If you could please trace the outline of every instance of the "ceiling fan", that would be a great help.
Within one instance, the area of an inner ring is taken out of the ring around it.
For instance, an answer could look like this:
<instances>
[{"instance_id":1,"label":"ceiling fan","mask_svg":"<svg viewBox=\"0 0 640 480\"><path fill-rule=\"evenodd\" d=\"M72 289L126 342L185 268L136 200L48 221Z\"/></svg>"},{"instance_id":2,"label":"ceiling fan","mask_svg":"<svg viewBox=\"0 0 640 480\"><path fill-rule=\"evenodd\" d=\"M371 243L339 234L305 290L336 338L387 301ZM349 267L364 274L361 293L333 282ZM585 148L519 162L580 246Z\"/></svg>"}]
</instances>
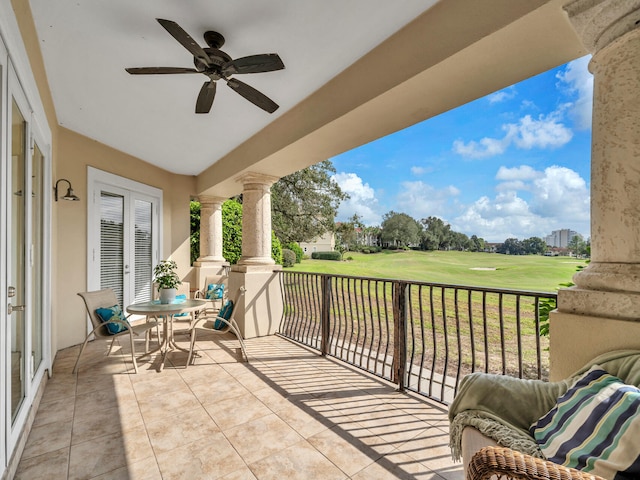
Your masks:
<instances>
[{"instance_id":1,"label":"ceiling fan","mask_svg":"<svg viewBox=\"0 0 640 480\"><path fill-rule=\"evenodd\" d=\"M237 74L258 73L280 70L285 68L283 62L277 54L260 54L238 58L234 60L226 53L220 50L225 41L223 35L214 31L208 31L204 33L204 39L209 48L203 48L183 29L175 22L169 20L157 19L160 24L182 45L193 55L195 68L167 67L150 67L128 68L124 69L129 73L135 75L166 74L186 74L201 73L210 78L203 85L197 97L195 113L208 113L212 106L216 92L216 82L221 79L225 80L228 86L246 99L269 113L273 113L279 106L272 100L254 88L230 76Z\"/></svg>"}]
</instances>

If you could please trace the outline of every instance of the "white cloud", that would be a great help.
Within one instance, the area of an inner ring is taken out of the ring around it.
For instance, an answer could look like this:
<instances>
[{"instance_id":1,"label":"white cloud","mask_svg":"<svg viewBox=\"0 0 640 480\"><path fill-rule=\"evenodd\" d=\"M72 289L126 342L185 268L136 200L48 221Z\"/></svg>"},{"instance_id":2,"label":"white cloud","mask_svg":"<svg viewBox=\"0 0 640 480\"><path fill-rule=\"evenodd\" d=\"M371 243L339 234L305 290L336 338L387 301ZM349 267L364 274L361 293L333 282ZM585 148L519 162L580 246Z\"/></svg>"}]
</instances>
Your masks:
<instances>
[{"instance_id":1,"label":"white cloud","mask_svg":"<svg viewBox=\"0 0 640 480\"><path fill-rule=\"evenodd\" d=\"M558 121L558 114L555 112L546 116L540 115L538 119L533 119L529 114L521 118L518 124L508 124L505 128L507 131L507 138L510 138L518 148L525 149L539 148L543 149L548 148L556 148L566 144L570 141L573 135L570 129Z\"/></svg>"},{"instance_id":2,"label":"white cloud","mask_svg":"<svg viewBox=\"0 0 640 480\"><path fill-rule=\"evenodd\" d=\"M449 186L441 189L437 189L421 181L415 181L413 182L402 182L400 192L396 198L396 207L393 209L407 214L418 220L431 216L444 216L448 209L448 204L461 193L455 186Z\"/></svg>"},{"instance_id":3,"label":"white cloud","mask_svg":"<svg viewBox=\"0 0 640 480\"><path fill-rule=\"evenodd\" d=\"M519 167L509 168L501 166L498 171L495 178L502 181L517 180L530 180L536 178L540 176L540 172L527 165L523 165Z\"/></svg>"},{"instance_id":4,"label":"white cloud","mask_svg":"<svg viewBox=\"0 0 640 480\"><path fill-rule=\"evenodd\" d=\"M416 166L412 166L410 170L413 175L417 176L424 175L429 170L425 167Z\"/></svg>"},{"instance_id":5,"label":"white cloud","mask_svg":"<svg viewBox=\"0 0 640 480\"><path fill-rule=\"evenodd\" d=\"M488 100L490 104L496 103L500 103L512 99L516 96L517 92L515 86L512 86L494 93L488 96Z\"/></svg>"},{"instance_id":6,"label":"white cloud","mask_svg":"<svg viewBox=\"0 0 640 480\"><path fill-rule=\"evenodd\" d=\"M375 191L356 174L352 173L341 172L336 174L332 177L338 184L345 193L349 194L350 198L340 204L338 211L338 220L347 220L355 214L359 215L365 225L379 225L382 219L381 215L378 211L378 201L375 195Z\"/></svg>"},{"instance_id":7,"label":"white cloud","mask_svg":"<svg viewBox=\"0 0 640 480\"><path fill-rule=\"evenodd\" d=\"M559 121L561 109L548 115L540 115L536 120L527 114L516 123L503 124L502 130L506 132L503 138L483 138L479 142L473 141L466 143L460 140L454 141L453 151L460 155L471 158L487 158L504 153L510 145L514 144L517 148L524 149L541 148L556 148L564 145L570 141L573 135L571 130Z\"/></svg>"},{"instance_id":8,"label":"white cloud","mask_svg":"<svg viewBox=\"0 0 640 480\"><path fill-rule=\"evenodd\" d=\"M559 79L558 87L567 89L567 93L576 97L575 101L570 106L569 114L578 129L587 129L591 128L592 116L593 90L593 76L588 70L588 64L592 56L588 55L568 63L565 70L560 72L555 76Z\"/></svg>"},{"instance_id":9,"label":"white cloud","mask_svg":"<svg viewBox=\"0 0 640 480\"><path fill-rule=\"evenodd\" d=\"M454 141L453 147L453 151L459 155L471 158L485 158L495 156L504 153L510 142L508 138L506 137L501 140L485 137L478 142L472 141L465 143L463 141L459 140Z\"/></svg>"},{"instance_id":10,"label":"white cloud","mask_svg":"<svg viewBox=\"0 0 640 480\"><path fill-rule=\"evenodd\" d=\"M536 171L527 165L516 168L500 168L496 176L501 182L497 187L498 192L494 199L484 196L465 208L464 212L453 220L452 225L454 230L477 235L489 241L501 242L510 237L524 239L532 236L543 237L553 230L570 227L588 237L589 233L589 208L590 200L588 187L585 181L574 171L565 167L551 166L542 171ZM526 195L528 200L523 197L522 192Z\"/></svg>"}]
</instances>

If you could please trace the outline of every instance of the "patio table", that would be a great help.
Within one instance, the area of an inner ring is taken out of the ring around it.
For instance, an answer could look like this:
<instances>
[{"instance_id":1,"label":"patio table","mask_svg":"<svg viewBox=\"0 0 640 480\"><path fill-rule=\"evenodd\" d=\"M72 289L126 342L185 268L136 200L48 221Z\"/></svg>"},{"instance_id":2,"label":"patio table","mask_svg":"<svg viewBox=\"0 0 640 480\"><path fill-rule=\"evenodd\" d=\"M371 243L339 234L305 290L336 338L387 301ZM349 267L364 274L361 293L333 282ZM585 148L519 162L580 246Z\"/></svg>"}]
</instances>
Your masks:
<instances>
[{"instance_id":1,"label":"patio table","mask_svg":"<svg viewBox=\"0 0 640 480\"><path fill-rule=\"evenodd\" d=\"M203 300L187 299L181 299L169 304L162 304L157 300L132 304L126 307L128 313L162 318L163 322L163 336L162 341L158 347L144 354L140 358L150 355L158 351L162 353L162 360L159 368L159 372L163 370L167 352L177 349L186 352L190 351L181 347L176 344L173 337L173 317L178 314L201 310L207 302Z\"/></svg>"}]
</instances>

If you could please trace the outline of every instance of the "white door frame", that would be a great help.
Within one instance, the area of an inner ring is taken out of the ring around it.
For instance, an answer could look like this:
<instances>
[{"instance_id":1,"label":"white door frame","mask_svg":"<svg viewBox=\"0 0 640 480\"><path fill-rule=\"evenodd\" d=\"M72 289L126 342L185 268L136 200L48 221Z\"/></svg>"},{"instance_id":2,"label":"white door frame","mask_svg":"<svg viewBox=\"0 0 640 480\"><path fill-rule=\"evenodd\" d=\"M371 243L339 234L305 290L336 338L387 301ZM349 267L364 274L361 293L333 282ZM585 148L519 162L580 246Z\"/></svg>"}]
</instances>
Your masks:
<instances>
[{"instance_id":1,"label":"white door frame","mask_svg":"<svg viewBox=\"0 0 640 480\"><path fill-rule=\"evenodd\" d=\"M162 248L162 190L145 184L88 166L87 179L87 286L88 291L100 289L100 264L99 260L100 244L100 193L104 186L112 187L115 191L127 191L140 198L144 198L151 201L157 206L152 213L154 219L153 248L153 256L154 264L159 261Z\"/></svg>"}]
</instances>

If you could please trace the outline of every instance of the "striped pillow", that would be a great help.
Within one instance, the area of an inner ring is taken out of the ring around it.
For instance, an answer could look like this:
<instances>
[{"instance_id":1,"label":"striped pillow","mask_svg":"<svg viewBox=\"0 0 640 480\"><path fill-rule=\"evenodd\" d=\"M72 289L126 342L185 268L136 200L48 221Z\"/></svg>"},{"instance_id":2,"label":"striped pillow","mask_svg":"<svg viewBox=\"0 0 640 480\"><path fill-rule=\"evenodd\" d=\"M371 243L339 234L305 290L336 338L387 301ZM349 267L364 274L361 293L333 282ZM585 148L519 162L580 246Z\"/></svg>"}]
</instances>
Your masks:
<instances>
[{"instance_id":1,"label":"striped pillow","mask_svg":"<svg viewBox=\"0 0 640 480\"><path fill-rule=\"evenodd\" d=\"M587 372L562 396L558 400L556 406L531 427L531 431L547 460L614 480L640 478L640 389L625 383L596 365Z\"/></svg>"}]
</instances>

